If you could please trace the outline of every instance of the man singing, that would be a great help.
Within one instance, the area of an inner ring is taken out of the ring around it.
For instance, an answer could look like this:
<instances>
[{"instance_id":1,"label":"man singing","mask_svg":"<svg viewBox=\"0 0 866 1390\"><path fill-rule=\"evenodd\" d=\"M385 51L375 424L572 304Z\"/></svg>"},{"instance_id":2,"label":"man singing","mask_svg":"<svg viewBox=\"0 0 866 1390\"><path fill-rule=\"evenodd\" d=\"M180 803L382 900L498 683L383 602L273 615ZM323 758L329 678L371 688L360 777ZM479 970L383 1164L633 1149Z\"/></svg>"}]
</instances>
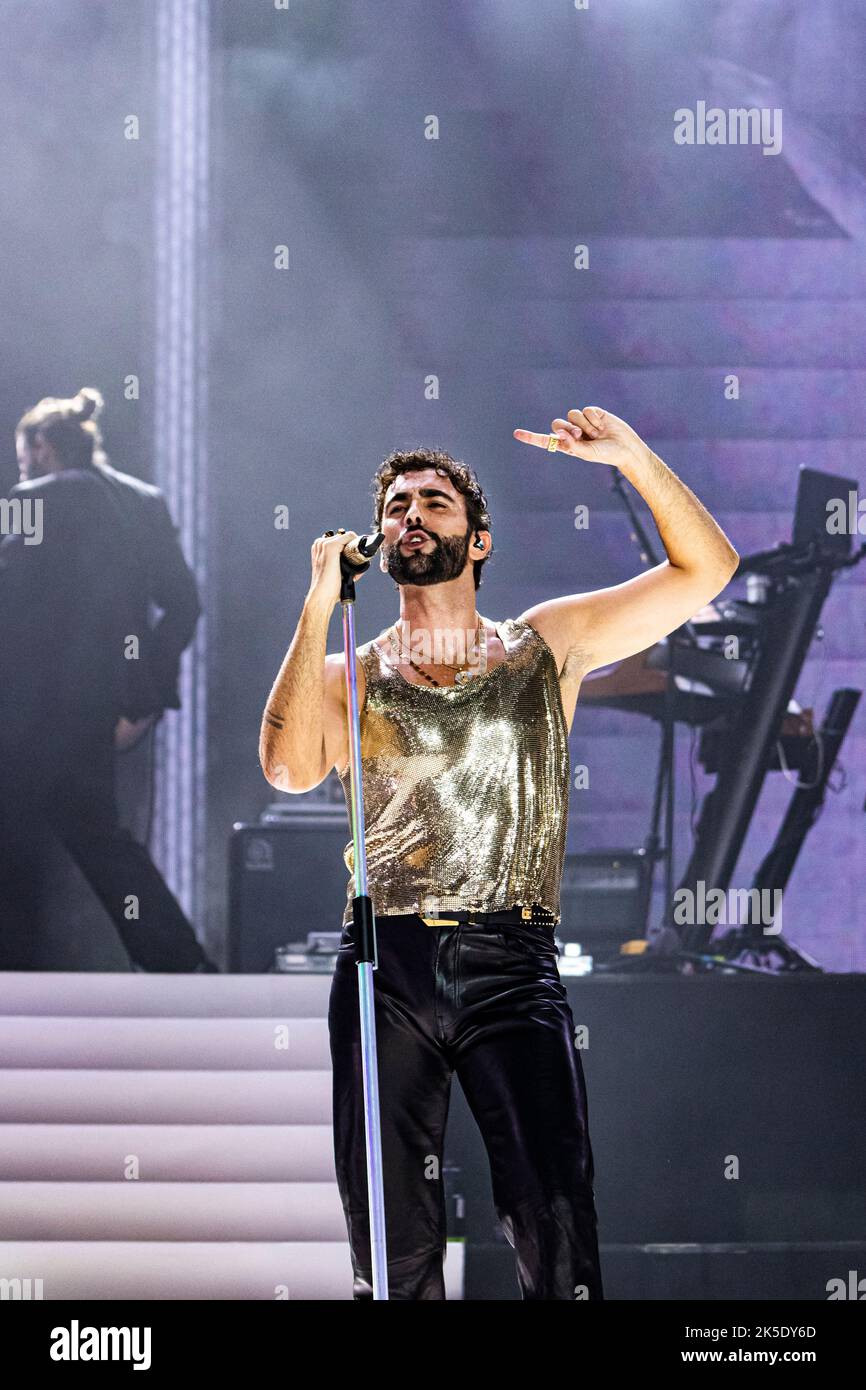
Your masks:
<instances>
[{"instance_id":1,"label":"man singing","mask_svg":"<svg viewBox=\"0 0 866 1390\"><path fill-rule=\"evenodd\" d=\"M391 454L375 475L375 524L384 534L379 563L399 587L400 621L356 650L369 884L376 917L378 952L375 990L389 1290L392 1300L442 1299L446 1219L441 1167L452 1074L455 1070L488 1149L495 1207L515 1254L523 1299L602 1299L586 1091L571 1011L558 972L554 937L566 840L569 781L568 736L582 678L594 669L642 651L680 626L722 590L736 569L738 554L700 502L623 419L590 405L553 420L550 435L514 430L518 441L619 468L651 507L668 560L618 586L548 600L498 624L478 614L475 595L492 540L485 498L472 472L443 452L422 449ZM340 529L313 541L311 582L296 631L262 716L260 760L268 782L295 794L314 788L335 766L349 801L349 756L343 656L326 656L327 631L340 591L340 552L357 533ZM372 1298L360 1041L350 883L329 1009L336 1169L349 1234L356 1300Z\"/></svg>"}]
</instances>

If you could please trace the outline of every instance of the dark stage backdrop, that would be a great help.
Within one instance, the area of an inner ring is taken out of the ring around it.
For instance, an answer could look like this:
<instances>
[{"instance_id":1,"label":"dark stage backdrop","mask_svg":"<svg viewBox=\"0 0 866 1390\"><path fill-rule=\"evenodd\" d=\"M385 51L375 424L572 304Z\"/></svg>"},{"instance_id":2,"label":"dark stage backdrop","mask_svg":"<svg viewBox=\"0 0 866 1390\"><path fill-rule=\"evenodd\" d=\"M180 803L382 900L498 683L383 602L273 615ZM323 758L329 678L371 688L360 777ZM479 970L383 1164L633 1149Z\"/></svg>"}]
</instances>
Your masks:
<instances>
[{"instance_id":1,"label":"dark stage backdrop","mask_svg":"<svg viewBox=\"0 0 866 1390\"><path fill-rule=\"evenodd\" d=\"M641 566L606 470L521 447L510 435L516 425L543 430L570 406L597 403L627 419L711 508L742 554L787 538L800 463L866 480L866 174L863 133L866 12L856 0L611 0L583 12L556 0L344 0L334 3L213 0L212 26L210 397L208 885L202 928L217 951L225 928L226 836L276 798L257 768L257 736L262 703L291 636L308 582L310 541L327 527L368 527L370 475L390 449L419 442L442 445L475 467L491 501L495 549L479 596L481 612L500 620L543 598L622 581ZM153 10L147 5L56 0L50 7L2 0L5 230L0 315L4 328L0 402L5 478L14 480L11 426L38 396L96 383L106 392L108 447L117 466L150 476L149 440L159 404L146 386L151 355L153 143L122 139L126 113L153 114ZM866 713L861 707L844 752L844 767L785 894L785 934L833 970L866 969L862 923ZM572 762L589 767L589 788L571 793L570 850L643 842L649 820L655 727L639 718L578 708L571 744ZM864 683L863 568L838 581L796 696L820 715L835 687ZM783 147L676 145L673 111L698 104L783 109ZM792 790L777 773L768 782L734 881L748 886ZM678 868L688 857L692 798L707 787L684 732L678 737ZM359 583L358 639L367 639L396 614L394 587L375 570ZM142 372L141 401L124 400L124 377ZM589 527L575 529L575 507L589 506ZM334 615L330 650L340 648L339 614ZM288 530L274 525L279 507L289 508ZM588 268L574 267L579 246L588 248Z\"/></svg>"}]
</instances>

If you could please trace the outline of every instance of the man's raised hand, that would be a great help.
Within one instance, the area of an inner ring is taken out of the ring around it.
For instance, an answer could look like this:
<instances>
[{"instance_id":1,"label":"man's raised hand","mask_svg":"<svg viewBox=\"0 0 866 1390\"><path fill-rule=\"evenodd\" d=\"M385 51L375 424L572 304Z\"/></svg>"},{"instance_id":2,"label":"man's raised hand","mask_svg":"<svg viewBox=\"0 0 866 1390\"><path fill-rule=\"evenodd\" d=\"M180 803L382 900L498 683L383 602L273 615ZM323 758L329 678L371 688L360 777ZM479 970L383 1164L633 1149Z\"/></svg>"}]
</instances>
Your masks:
<instances>
[{"instance_id":1,"label":"man's raised hand","mask_svg":"<svg viewBox=\"0 0 866 1390\"><path fill-rule=\"evenodd\" d=\"M551 433L542 434L520 429L513 430L514 439L547 450L552 433L559 439L559 451L587 461L596 462L625 469L645 459L651 451L636 432L623 420L611 413L595 406L585 406L583 410L575 409L569 410L566 418L557 417L551 423Z\"/></svg>"}]
</instances>

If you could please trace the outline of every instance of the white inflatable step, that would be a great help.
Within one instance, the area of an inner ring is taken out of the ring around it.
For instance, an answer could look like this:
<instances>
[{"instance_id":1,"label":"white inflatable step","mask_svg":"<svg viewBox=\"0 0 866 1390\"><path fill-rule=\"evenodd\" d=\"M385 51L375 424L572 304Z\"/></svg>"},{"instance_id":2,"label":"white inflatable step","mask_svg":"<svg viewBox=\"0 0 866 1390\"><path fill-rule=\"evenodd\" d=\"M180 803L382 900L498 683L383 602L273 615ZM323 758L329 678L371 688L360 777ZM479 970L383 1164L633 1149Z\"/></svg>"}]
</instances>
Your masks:
<instances>
[{"instance_id":1,"label":"white inflatable step","mask_svg":"<svg viewBox=\"0 0 866 1390\"><path fill-rule=\"evenodd\" d=\"M119 1179L111 1182L57 1183L28 1181L0 1183L0 1228L6 1241L87 1241L288 1242L344 1241L347 1236L336 1183L166 1183Z\"/></svg>"},{"instance_id":2,"label":"white inflatable step","mask_svg":"<svg viewBox=\"0 0 866 1390\"><path fill-rule=\"evenodd\" d=\"M281 1018L326 1018L331 974L202 975L113 972L1 972L0 977L0 1015L147 1016L171 1018L188 1017Z\"/></svg>"},{"instance_id":3,"label":"white inflatable step","mask_svg":"<svg viewBox=\"0 0 866 1390\"><path fill-rule=\"evenodd\" d=\"M29 1068L179 1069L278 1071L330 1068L331 1063L326 1019L301 1017L197 1018L43 1016L18 1016L0 1016L0 1064L4 1069Z\"/></svg>"},{"instance_id":4,"label":"white inflatable step","mask_svg":"<svg viewBox=\"0 0 866 1390\"><path fill-rule=\"evenodd\" d=\"M237 1071L169 1071L29 1070L0 1071L0 1123L175 1124L319 1124L330 1123L332 1110L332 1080L330 1071L267 1072Z\"/></svg>"},{"instance_id":5,"label":"white inflatable step","mask_svg":"<svg viewBox=\"0 0 866 1390\"><path fill-rule=\"evenodd\" d=\"M0 1279L19 1281L6 1294L54 1300L275 1300L281 1297L302 1300L352 1300L352 1270L347 1242L262 1243L230 1242L132 1242L119 1240L81 1242L0 1242Z\"/></svg>"},{"instance_id":6,"label":"white inflatable step","mask_svg":"<svg viewBox=\"0 0 866 1390\"><path fill-rule=\"evenodd\" d=\"M77 1182L116 1181L127 1154L138 1155L141 1178L150 1182L310 1182L335 1181L332 1127L328 1124L242 1125L160 1125L0 1124L0 1182L31 1181Z\"/></svg>"}]
</instances>

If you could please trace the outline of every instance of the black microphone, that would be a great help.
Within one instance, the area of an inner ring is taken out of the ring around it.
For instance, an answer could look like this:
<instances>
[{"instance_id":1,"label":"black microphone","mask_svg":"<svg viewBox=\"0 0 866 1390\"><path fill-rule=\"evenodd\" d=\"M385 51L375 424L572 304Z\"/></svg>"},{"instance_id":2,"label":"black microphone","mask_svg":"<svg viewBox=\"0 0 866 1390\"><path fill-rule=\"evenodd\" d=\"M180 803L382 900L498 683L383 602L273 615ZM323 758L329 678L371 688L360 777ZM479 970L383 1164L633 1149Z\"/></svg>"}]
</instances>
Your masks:
<instances>
[{"instance_id":1,"label":"black microphone","mask_svg":"<svg viewBox=\"0 0 866 1390\"><path fill-rule=\"evenodd\" d=\"M365 569L369 566L369 561L379 548L384 540L384 533L378 531L361 537L348 543L341 552L341 560L345 560L350 565Z\"/></svg>"}]
</instances>

